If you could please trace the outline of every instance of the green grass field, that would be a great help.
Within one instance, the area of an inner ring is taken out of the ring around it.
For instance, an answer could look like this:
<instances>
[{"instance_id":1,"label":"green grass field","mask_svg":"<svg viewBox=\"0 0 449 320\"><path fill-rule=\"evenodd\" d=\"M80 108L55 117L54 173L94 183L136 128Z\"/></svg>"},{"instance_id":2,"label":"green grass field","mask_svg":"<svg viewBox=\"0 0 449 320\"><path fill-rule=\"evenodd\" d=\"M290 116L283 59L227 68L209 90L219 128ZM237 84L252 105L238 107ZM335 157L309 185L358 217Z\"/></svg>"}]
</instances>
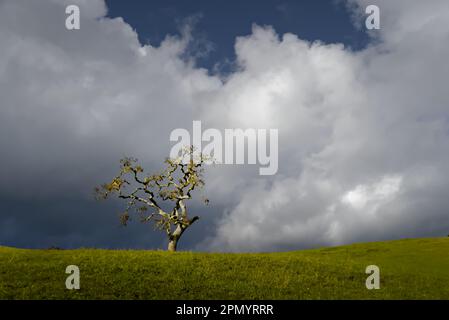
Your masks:
<instances>
[{"instance_id":1,"label":"green grass field","mask_svg":"<svg viewBox=\"0 0 449 320\"><path fill-rule=\"evenodd\" d=\"M281 253L253 254L228 254L183 252L171 253L161 251L80 249L76 250L34 250L0 247L0 299L7 299L449 299L449 238L428 238L357 244L346 246ZM379 266L381 273L381 290L367 290L365 286L365 267L372 264ZM67 290L65 286L65 267L72 264L79 266L81 274L81 290Z\"/></svg>"}]
</instances>

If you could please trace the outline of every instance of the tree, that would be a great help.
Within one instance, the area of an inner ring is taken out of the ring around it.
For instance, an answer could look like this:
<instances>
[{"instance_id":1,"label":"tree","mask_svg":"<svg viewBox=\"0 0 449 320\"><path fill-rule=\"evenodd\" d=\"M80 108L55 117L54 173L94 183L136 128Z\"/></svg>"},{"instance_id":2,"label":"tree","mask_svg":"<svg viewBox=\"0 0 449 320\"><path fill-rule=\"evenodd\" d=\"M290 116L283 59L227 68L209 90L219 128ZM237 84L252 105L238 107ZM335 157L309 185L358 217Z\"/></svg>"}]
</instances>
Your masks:
<instances>
[{"instance_id":1,"label":"tree","mask_svg":"<svg viewBox=\"0 0 449 320\"><path fill-rule=\"evenodd\" d=\"M136 210L142 222L153 221L156 228L166 232L168 239L168 251L176 251L178 242L185 230L198 220L198 216L189 217L185 201L192 199L192 194L194 190L202 188L204 184L202 176L206 159L202 154L194 154L193 146L183 150L181 155L175 159L166 158L166 168L162 173L144 176L143 169L135 158L123 158L120 162L120 172L112 181L94 189L98 199L106 199L112 195L116 195L127 202L126 210L120 216L121 223L126 226L130 218L130 210ZM163 210L162 203L166 204L172 210ZM208 204L208 200L204 199L205 204Z\"/></svg>"}]
</instances>

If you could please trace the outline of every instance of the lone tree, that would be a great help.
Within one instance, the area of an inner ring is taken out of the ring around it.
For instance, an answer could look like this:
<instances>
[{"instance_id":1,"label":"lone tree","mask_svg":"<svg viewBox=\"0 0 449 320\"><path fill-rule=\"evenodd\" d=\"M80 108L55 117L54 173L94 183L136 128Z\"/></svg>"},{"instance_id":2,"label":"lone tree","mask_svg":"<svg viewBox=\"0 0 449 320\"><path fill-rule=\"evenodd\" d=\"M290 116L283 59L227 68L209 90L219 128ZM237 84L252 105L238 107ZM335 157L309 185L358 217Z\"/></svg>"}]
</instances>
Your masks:
<instances>
[{"instance_id":1,"label":"lone tree","mask_svg":"<svg viewBox=\"0 0 449 320\"><path fill-rule=\"evenodd\" d=\"M168 251L176 251L178 242L185 230L198 220L198 215L189 218L185 201L192 199L192 191L204 187L204 181L202 180L203 166L207 160L202 154L196 155L192 147L183 150L181 155L175 159L165 159L166 168L162 173L144 176L142 167L137 163L137 159L131 158L123 158L120 162L120 172L112 181L94 189L98 199L106 199L112 195L118 196L118 198L126 200L127 204L126 210L120 216L121 223L126 226L130 218L130 211L135 210L138 214L142 222L154 222L155 228L166 232L168 239ZM163 210L162 202L172 210ZM204 199L205 204L208 204L208 200Z\"/></svg>"}]
</instances>

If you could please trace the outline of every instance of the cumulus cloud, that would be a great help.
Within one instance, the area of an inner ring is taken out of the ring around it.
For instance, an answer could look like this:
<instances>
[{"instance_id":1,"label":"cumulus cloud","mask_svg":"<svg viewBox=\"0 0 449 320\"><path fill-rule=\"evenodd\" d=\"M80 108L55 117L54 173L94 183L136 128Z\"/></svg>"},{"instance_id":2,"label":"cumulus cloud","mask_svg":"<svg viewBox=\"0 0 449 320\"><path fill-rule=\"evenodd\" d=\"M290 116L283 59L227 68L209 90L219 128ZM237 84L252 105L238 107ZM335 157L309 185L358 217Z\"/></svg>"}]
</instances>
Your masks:
<instances>
[{"instance_id":1,"label":"cumulus cloud","mask_svg":"<svg viewBox=\"0 0 449 320\"><path fill-rule=\"evenodd\" d=\"M255 28L249 37L237 39L236 51L243 69L242 73L233 75L224 89L234 86L245 92L243 104L228 104L235 108L230 116L239 117L238 108L249 115L251 111L263 114L255 117L243 117L238 120L255 126L261 121L280 128L281 174L272 181L250 182L240 202L222 218L210 247L217 250L274 250L414 236L444 235L449 228L448 202L443 190L448 188L447 163L449 152L449 96L445 91L449 70L447 62L449 28L445 22L449 16L449 6L443 1L434 1L430 3L377 1L377 5L381 8L381 30L373 33L374 43L360 52L352 52L340 45L329 45L305 42L290 34L283 35L281 39L269 28ZM356 18L361 19L365 6L373 2L354 1L349 3ZM256 95L254 104L248 102Z\"/></svg>"},{"instance_id":2,"label":"cumulus cloud","mask_svg":"<svg viewBox=\"0 0 449 320\"><path fill-rule=\"evenodd\" d=\"M341 201L356 209L364 209L371 203L377 204L392 198L400 189L401 177L383 177L382 180L372 185L359 185L354 189L349 191L342 197Z\"/></svg>"},{"instance_id":3,"label":"cumulus cloud","mask_svg":"<svg viewBox=\"0 0 449 320\"><path fill-rule=\"evenodd\" d=\"M447 90L449 44L449 9L445 0L424 4L419 1L374 1L381 9L381 30L373 34L373 43L362 51L354 52L340 44L310 43L293 34L278 35L272 27L254 26L251 34L236 39L237 70L223 78L196 67L193 59L186 56L191 36L167 37L159 47L140 44L134 30L120 18L105 18L107 8L103 1L71 1L79 4L82 12L81 30L74 32L66 31L64 27L66 1L0 1L0 96L1 195L10 203L29 202L29 208L11 204L1 212L2 230L0 242L23 244L60 242L71 245L118 245L116 238L120 232L113 228L111 209L91 204L90 189L115 173L117 160L124 155L133 155L143 160L144 167L154 171L170 151L169 133L176 128L191 128L193 120L202 120L204 128L279 128L279 170L277 175L260 177L256 166L221 166L208 168L207 192L212 204L202 226L194 226L192 235L186 235L190 247L199 241L198 249L244 251L280 250L409 236L441 235L449 230L448 199L444 192L449 186L447 159L449 155L449 97ZM126 246L153 246L141 229ZM365 1L348 1L355 19L361 19ZM33 211L33 205L41 202L47 205ZM58 203L48 211L48 203Z\"/></svg>"}]
</instances>

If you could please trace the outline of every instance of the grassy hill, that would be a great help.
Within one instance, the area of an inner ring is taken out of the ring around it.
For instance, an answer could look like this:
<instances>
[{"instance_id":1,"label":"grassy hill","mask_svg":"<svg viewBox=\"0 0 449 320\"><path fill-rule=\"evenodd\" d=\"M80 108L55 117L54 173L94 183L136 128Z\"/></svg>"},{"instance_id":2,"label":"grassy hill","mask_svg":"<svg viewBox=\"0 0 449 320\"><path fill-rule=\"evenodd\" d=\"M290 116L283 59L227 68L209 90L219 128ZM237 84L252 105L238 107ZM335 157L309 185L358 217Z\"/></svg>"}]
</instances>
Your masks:
<instances>
[{"instance_id":1,"label":"grassy hill","mask_svg":"<svg viewBox=\"0 0 449 320\"><path fill-rule=\"evenodd\" d=\"M76 250L31 250L0 247L0 299L449 299L449 237L448 238L416 239L369 243L319 249L280 253L254 254L228 254L183 252L173 253L158 251L80 249ZM381 290L367 290L365 286L365 267L372 264L379 266L381 271ZM78 265L81 273L81 290L70 290L65 289L65 267L72 264Z\"/></svg>"}]
</instances>

